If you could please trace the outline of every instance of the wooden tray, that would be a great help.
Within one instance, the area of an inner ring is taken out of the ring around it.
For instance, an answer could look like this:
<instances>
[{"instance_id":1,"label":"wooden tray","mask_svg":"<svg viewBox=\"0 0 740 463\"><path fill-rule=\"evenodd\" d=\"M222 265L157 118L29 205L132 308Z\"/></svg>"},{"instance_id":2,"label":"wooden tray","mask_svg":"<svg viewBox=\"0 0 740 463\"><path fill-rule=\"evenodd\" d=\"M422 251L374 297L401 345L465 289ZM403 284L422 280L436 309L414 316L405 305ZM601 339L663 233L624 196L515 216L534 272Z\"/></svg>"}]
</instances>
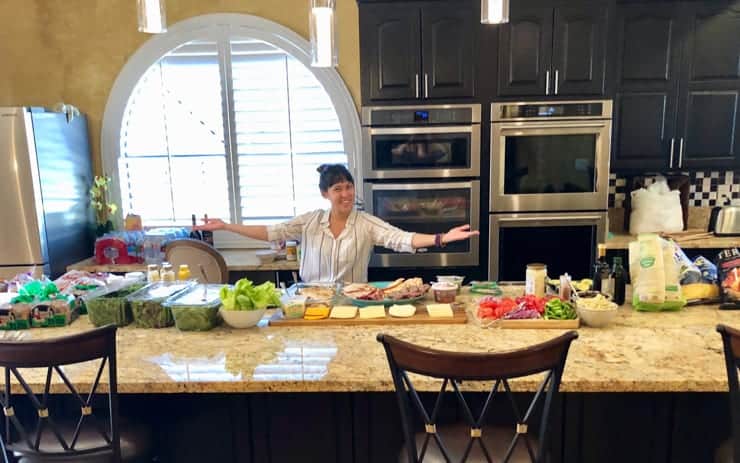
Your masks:
<instances>
[{"instance_id":1,"label":"wooden tray","mask_svg":"<svg viewBox=\"0 0 740 463\"><path fill-rule=\"evenodd\" d=\"M509 329L577 329L580 325L580 319L571 320L555 320L533 319L507 320L500 320L491 324L490 327L497 327Z\"/></svg>"},{"instance_id":2,"label":"wooden tray","mask_svg":"<svg viewBox=\"0 0 740 463\"><path fill-rule=\"evenodd\" d=\"M282 318L282 310L276 310L274 314L269 320L269 326L337 326L384 325L400 325L423 324L463 324L467 323L467 315L464 307L461 303L453 305L453 317L445 317L433 318L429 316L423 303L413 304L417 307L417 311L414 316L406 318L393 317L387 314L385 318L365 319L359 319L359 311L363 308L358 308L358 315L352 319L335 319L329 318L318 320L292 319L286 319Z\"/></svg>"}]
</instances>

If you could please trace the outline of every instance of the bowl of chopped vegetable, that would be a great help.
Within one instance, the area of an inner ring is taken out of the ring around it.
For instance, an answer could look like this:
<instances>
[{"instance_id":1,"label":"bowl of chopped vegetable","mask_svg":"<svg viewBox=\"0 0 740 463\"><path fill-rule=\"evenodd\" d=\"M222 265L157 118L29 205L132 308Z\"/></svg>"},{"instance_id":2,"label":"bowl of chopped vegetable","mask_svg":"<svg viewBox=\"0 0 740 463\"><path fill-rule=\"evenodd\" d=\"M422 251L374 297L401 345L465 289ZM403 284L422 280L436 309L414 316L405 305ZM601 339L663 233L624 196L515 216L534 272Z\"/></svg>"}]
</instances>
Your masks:
<instances>
[{"instance_id":1,"label":"bowl of chopped vegetable","mask_svg":"<svg viewBox=\"0 0 740 463\"><path fill-rule=\"evenodd\" d=\"M225 324L233 328L241 329L256 326L263 316L266 309L250 310L224 310L223 306L219 313L223 319Z\"/></svg>"},{"instance_id":2,"label":"bowl of chopped vegetable","mask_svg":"<svg viewBox=\"0 0 740 463\"><path fill-rule=\"evenodd\" d=\"M602 294L597 294L591 297L580 297L577 299L576 308L579 316L586 325L593 327L604 327L611 323L617 315L617 310L618 306Z\"/></svg>"},{"instance_id":3,"label":"bowl of chopped vegetable","mask_svg":"<svg viewBox=\"0 0 740 463\"><path fill-rule=\"evenodd\" d=\"M237 281L233 288L226 286L220 289L220 297L222 305L219 313L227 325L236 328L248 328L256 325L261 319L267 307L281 305L279 293L272 282L266 282L260 285L255 285L249 280L245 278Z\"/></svg>"}]
</instances>

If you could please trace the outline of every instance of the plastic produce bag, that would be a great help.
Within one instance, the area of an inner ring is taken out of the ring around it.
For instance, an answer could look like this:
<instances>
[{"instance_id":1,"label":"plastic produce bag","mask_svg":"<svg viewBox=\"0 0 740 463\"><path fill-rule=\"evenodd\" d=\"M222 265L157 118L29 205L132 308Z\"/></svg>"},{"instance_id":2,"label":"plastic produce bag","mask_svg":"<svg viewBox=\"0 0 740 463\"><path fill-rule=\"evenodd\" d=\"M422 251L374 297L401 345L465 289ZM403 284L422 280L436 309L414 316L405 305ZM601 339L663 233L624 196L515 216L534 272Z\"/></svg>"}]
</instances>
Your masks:
<instances>
[{"instance_id":1,"label":"plastic produce bag","mask_svg":"<svg viewBox=\"0 0 740 463\"><path fill-rule=\"evenodd\" d=\"M656 234L640 234L637 242L630 243L629 250L629 256L633 286L633 305L637 310L646 311L677 310L684 306L686 302L681 293L681 288L679 283L680 273L680 266L676 258L673 244L661 239Z\"/></svg>"},{"instance_id":2,"label":"plastic produce bag","mask_svg":"<svg viewBox=\"0 0 740 463\"><path fill-rule=\"evenodd\" d=\"M718 273L717 266L709 260L702 256L698 256L694 261L694 263L700 271L702 280L708 283L716 283L718 280Z\"/></svg>"},{"instance_id":3,"label":"plastic produce bag","mask_svg":"<svg viewBox=\"0 0 740 463\"><path fill-rule=\"evenodd\" d=\"M673 241L667 241L668 245L672 247L673 253L672 259L678 264L680 276L680 282L682 285L701 282L702 273L698 267L689 259L679 245Z\"/></svg>"},{"instance_id":4,"label":"plastic produce bag","mask_svg":"<svg viewBox=\"0 0 740 463\"><path fill-rule=\"evenodd\" d=\"M675 232L683 230L683 216L680 201L680 193L676 190L670 190L664 177L658 177L656 182L646 188L641 188L631 193L632 205L632 211L630 217L630 234L635 235L642 233Z\"/></svg>"}]
</instances>

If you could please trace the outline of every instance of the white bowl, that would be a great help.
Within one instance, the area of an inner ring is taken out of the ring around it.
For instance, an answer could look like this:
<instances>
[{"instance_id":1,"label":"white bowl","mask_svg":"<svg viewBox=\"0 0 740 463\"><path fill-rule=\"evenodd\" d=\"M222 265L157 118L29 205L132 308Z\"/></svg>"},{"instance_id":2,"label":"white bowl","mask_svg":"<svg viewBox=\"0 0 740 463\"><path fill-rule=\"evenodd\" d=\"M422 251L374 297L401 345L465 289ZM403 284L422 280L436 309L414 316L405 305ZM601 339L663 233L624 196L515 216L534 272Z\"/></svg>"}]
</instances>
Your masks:
<instances>
[{"instance_id":1,"label":"white bowl","mask_svg":"<svg viewBox=\"0 0 740 463\"><path fill-rule=\"evenodd\" d=\"M260 250L254 252L262 264L270 263L274 261L276 257L277 253L276 251L268 249Z\"/></svg>"},{"instance_id":2,"label":"white bowl","mask_svg":"<svg viewBox=\"0 0 740 463\"><path fill-rule=\"evenodd\" d=\"M266 309L252 310L224 310L222 307L219 312L225 323L232 328L247 328L255 326L260 321L264 314Z\"/></svg>"},{"instance_id":3,"label":"white bowl","mask_svg":"<svg viewBox=\"0 0 740 463\"><path fill-rule=\"evenodd\" d=\"M576 305L576 310L579 317L586 325L593 327L603 327L608 325L613 321L617 314L617 305L611 302L611 308L603 310L584 308L582 304L578 303Z\"/></svg>"}]
</instances>

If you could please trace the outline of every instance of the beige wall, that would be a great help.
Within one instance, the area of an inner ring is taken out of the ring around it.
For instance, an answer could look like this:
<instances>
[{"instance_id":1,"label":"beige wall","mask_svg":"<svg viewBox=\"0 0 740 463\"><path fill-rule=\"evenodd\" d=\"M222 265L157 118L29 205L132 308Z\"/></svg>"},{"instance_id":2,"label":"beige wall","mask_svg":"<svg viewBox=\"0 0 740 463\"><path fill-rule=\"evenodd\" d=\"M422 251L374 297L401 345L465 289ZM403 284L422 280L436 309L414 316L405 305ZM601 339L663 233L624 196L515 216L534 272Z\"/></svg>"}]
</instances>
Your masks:
<instances>
[{"instance_id":1,"label":"beige wall","mask_svg":"<svg viewBox=\"0 0 740 463\"><path fill-rule=\"evenodd\" d=\"M0 106L34 105L51 107L61 101L76 105L88 115L95 172L100 173L100 134L102 117L109 92L116 77L127 60L150 36L137 31L135 0L0 0ZM256 15L281 24L308 38L308 0L167 0L168 23L172 24L191 17L212 13L239 13ZM337 0L339 55L339 71L357 105L360 99L358 12L356 0Z\"/></svg>"}]
</instances>

